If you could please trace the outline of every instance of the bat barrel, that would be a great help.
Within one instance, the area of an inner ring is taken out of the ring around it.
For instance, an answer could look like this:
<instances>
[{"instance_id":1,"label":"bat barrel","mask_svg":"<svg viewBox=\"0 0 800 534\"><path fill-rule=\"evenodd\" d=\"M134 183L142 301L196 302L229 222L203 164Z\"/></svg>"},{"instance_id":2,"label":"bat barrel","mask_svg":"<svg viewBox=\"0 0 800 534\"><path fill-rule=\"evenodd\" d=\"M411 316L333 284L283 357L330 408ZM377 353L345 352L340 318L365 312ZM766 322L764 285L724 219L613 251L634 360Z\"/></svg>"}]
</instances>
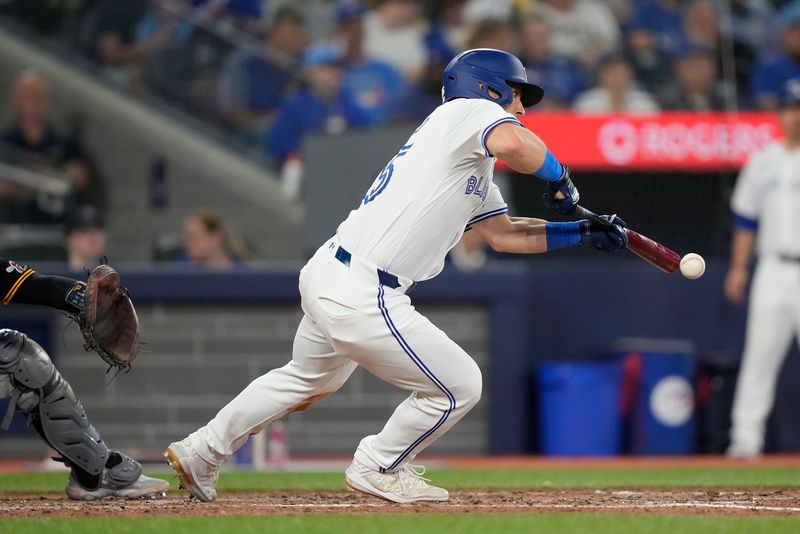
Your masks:
<instances>
[{"instance_id":1,"label":"bat barrel","mask_svg":"<svg viewBox=\"0 0 800 534\"><path fill-rule=\"evenodd\" d=\"M628 249L635 254L644 260L665 272L669 273L677 271L680 267L681 257L677 253L666 247L644 236L633 230L625 228L626 233L628 237Z\"/></svg>"}]
</instances>

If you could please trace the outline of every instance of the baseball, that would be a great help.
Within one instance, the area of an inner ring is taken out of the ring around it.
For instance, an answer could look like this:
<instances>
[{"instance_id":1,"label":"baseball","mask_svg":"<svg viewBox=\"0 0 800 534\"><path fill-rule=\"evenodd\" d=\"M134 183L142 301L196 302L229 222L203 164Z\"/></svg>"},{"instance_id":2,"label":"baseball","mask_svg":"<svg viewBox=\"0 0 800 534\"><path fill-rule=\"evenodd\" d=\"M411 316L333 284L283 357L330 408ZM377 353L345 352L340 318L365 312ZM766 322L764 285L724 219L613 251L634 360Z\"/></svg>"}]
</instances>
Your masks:
<instances>
[{"instance_id":1,"label":"baseball","mask_svg":"<svg viewBox=\"0 0 800 534\"><path fill-rule=\"evenodd\" d=\"M699 254L693 253L688 253L681 258L680 265L680 270L683 276L688 279L698 279L704 274L705 268L705 260Z\"/></svg>"}]
</instances>

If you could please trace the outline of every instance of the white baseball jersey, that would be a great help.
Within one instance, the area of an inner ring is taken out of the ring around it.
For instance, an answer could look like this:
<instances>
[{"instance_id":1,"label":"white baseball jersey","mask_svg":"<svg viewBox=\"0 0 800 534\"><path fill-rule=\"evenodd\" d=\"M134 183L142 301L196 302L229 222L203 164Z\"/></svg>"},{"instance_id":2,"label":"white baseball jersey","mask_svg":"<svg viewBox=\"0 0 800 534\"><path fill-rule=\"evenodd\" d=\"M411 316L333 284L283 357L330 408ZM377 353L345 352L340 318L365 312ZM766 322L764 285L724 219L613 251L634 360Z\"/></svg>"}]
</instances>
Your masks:
<instances>
[{"instance_id":1,"label":"white baseball jersey","mask_svg":"<svg viewBox=\"0 0 800 534\"><path fill-rule=\"evenodd\" d=\"M784 256L800 257L800 150L788 151L782 142L776 142L765 146L753 155L740 173L731 203L732 211L739 216L758 221L757 238L758 264L751 284L744 351L736 388L732 413L731 453L748 456L760 454L764 445L766 422L773 405L778 377L792 341L800 330L800 263Z\"/></svg>"},{"instance_id":2,"label":"white baseball jersey","mask_svg":"<svg viewBox=\"0 0 800 534\"><path fill-rule=\"evenodd\" d=\"M486 138L493 128L505 122L520 124L516 118L491 101L479 99L456 99L439 106L417 129L375 180L358 209L353 210L337 230L340 243L350 253L365 259L388 272L416 281L431 279L442 270L447 253L459 241L467 225L507 212L507 206L493 180L494 158L485 146Z\"/></svg>"},{"instance_id":3,"label":"white baseball jersey","mask_svg":"<svg viewBox=\"0 0 800 534\"><path fill-rule=\"evenodd\" d=\"M775 142L767 145L754 154L743 168L738 178L731 203L732 211L737 215L758 221L757 247L760 256L790 255L800 256L800 190L800 150L787 151L782 142Z\"/></svg>"}]
</instances>

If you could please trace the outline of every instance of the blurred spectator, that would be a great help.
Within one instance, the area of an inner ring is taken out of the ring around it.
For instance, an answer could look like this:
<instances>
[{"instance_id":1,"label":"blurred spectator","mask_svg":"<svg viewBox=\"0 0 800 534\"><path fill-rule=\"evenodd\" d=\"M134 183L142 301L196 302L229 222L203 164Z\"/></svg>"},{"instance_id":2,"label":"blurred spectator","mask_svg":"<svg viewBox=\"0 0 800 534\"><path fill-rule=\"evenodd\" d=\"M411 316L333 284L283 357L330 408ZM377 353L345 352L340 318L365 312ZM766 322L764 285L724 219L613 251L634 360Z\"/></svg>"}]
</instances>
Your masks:
<instances>
[{"instance_id":1,"label":"blurred spectator","mask_svg":"<svg viewBox=\"0 0 800 534\"><path fill-rule=\"evenodd\" d=\"M107 239L107 234L103 218L98 211L91 207L85 206L74 212L66 222L65 227L64 247L66 254L66 261L70 269L74 271L81 271L96 265L104 255Z\"/></svg>"},{"instance_id":2,"label":"blurred spectator","mask_svg":"<svg viewBox=\"0 0 800 534\"><path fill-rule=\"evenodd\" d=\"M407 81L415 82L421 79L428 59L424 38L425 27L419 15L419 0L375 0L375 7L366 14L364 21L364 51L368 58L385 62L399 70Z\"/></svg>"},{"instance_id":3,"label":"blurred spectator","mask_svg":"<svg viewBox=\"0 0 800 534\"><path fill-rule=\"evenodd\" d=\"M183 237L183 242L185 257L190 263L216 269L230 269L242 261L246 257L244 248L227 224L223 216L217 211L205 209L201 209L186 218L184 222Z\"/></svg>"},{"instance_id":4,"label":"blurred spectator","mask_svg":"<svg viewBox=\"0 0 800 534\"><path fill-rule=\"evenodd\" d=\"M264 42L263 50L253 51L243 49L237 50L226 61L220 87L222 108L227 112L232 123L250 133L256 133L268 122L278 105L282 102L295 80L294 69L307 45L308 39L304 25L304 17L299 11L287 6L277 10Z\"/></svg>"},{"instance_id":5,"label":"blurred spectator","mask_svg":"<svg viewBox=\"0 0 800 534\"><path fill-rule=\"evenodd\" d=\"M39 159L49 166L64 171L71 179L71 189L69 204L74 207L88 205L102 211L105 206L105 190L89 156L83 149L77 140L70 136L56 131L49 122L48 118L50 106L50 89L46 80L34 70L26 70L15 80L11 96L14 113L14 123L1 134L3 143L22 150L20 162Z\"/></svg>"},{"instance_id":6,"label":"blurred spectator","mask_svg":"<svg viewBox=\"0 0 800 534\"><path fill-rule=\"evenodd\" d=\"M775 31L775 10L768 0L729 0L730 8L727 12L728 17L721 22L724 32L733 39L734 43L746 48L755 56L759 50L769 50L778 46Z\"/></svg>"},{"instance_id":7,"label":"blurred spectator","mask_svg":"<svg viewBox=\"0 0 800 534\"><path fill-rule=\"evenodd\" d=\"M147 0L127 0L123 3L116 0L98 0L94 13L94 20L90 41L90 56L103 66L106 75L118 83L128 84L137 79L139 63L151 50L156 49L171 38L171 28L165 27L145 41L136 41L136 28L138 23L147 13L149 4Z\"/></svg>"},{"instance_id":8,"label":"blurred spectator","mask_svg":"<svg viewBox=\"0 0 800 534\"><path fill-rule=\"evenodd\" d=\"M700 46L709 50L716 51L719 49L720 41L719 14L713 1L711 0L693 0L686 11L683 23L685 40L692 45Z\"/></svg>"},{"instance_id":9,"label":"blurred spectator","mask_svg":"<svg viewBox=\"0 0 800 534\"><path fill-rule=\"evenodd\" d=\"M550 47L553 55L569 59L586 67L590 66L600 57L618 48L620 44L620 29L612 11L600 0L548 0L541 5L541 13L551 26L551 40Z\"/></svg>"},{"instance_id":10,"label":"blurred spectator","mask_svg":"<svg viewBox=\"0 0 800 534\"><path fill-rule=\"evenodd\" d=\"M342 103L349 123L356 126L370 126L380 124L388 120L397 107L398 101L406 90L404 81L399 71L389 64L368 58L364 51L364 29L363 18L365 10L360 2L351 1L340 4L336 13L338 28L336 39L336 46L341 52L343 56Z\"/></svg>"},{"instance_id":11,"label":"blurred spectator","mask_svg":"<svg viewBox=\"0 0 800 534\"><path fill-rule=\"evenodd\" d=\"M606 4L613 14L620 28L622 29L626 28L629 21L632 16L637 0L606 0L605 4Z\"/></svg>"},{"instance_id":12,"label":"blurred spectator","mask_svg":"<svg viewBox=\"0 0 800 534\"><path fill-rule=\"evenodd\" d=\"M778 48L778 43L774 9L768 0L730 0L729 9L724 11L720 21L721 31L725 39L732 43L734 58L737 87L744 94L747 89L747 81L757 59L762 52L772 52Z\"/></svg>"},{"instance_id":13,"label":"blurred spectator","mask_svg":"<svg viewBox=\"0 0 800 534\"><path fill-rule=\"evenodd\" d=\"M682 54L687 47L700 47L710 52L717 67L716 74L724 73L733 76L733 64L730 57L725 58L723 54L731 54L731 49L722 50L719 18L720 14L714 0L693 0L686 10L684 18L684 44L676 56ZM726 66L725 61L729 62L731 72L725 72Z\"/></svg>"},{"instance_id":14,"label":"blurred spectator","mask_svg":"<svg viewBox=\"0 0 800 534\"><path fill-rule=\"evenodd\" d=\"M342 70L341 57L337 51L326 45L318 45L308 50L304 57L304 67L308 84L280 106L275 122L268 133L266 143L267 152L282 165L281 176L284 195L291 200L299 199L302 175L302 160L300 153L304 137L312 133L323 131L335 134L342 133L347 126L347 118L344 114L341 91Z\"/></svg>"},{"instance_id":15,"label":"blurred spectator","mask_svg":"<svg viewBox=\"0 0 800 534\"><path fill-rule=\"evenodd\" d=\"M685 1L673 0L642 0L636 7L629 22L628 31L628 44L633 54L632 58L638 80L651 90L655 90L669 80L671 60L684 46L682 5Z\"/></svg>"},{"instance_id":16,"label":"blurred spectator","mask_svg":"<svg viewBox=\"0 0 800 534\"><path fill-rule=\"evenodd\" d=\"M778 18L778 23L781 29L781 48L778 52L767 55L760 60L756 66L750 80L750 91L754 102L758 108L770 110L778 108L778 95L788 80L800 77L800 1L795 0L782 10Z\"/></svg>"},{"instance_id":17,"label":"blurred spectator","mask_svg":"<svg viewBox=\"0 0 800 534\"><path fill-rule=\"evenodd\" d=\"M659 107L656 101L649 93L634 86L633 70L628 60L621 53L614 53L603 58L598 67L597 82L596 86L580 94L575 101L574 110L579 113L590 114L615 113L651 113L659 111Z\"/></svg>"},{"instance_id":18,"label":"blurred spectator","mask_svg":"<svg viewBox=\"0 0 800 534\"><path fill-rule=\"evenodd\" d=\"M713 54L702 46L689 47L676 58L674 65L674 73L676 81L662 94L661 99L664 109L675 110L686 110L703 112L726 109L727 101L724 86L717 78L717 67Z\"/></svg>"},{"instance_id":19,"label":"blurred spectator","mask_svg":"<svg viewBox=\"0 0 800 534\"><path fill-rule=\"evenodd\" d=\"M135 43L140 44L158 42L158 46L150 45L148 54L143 60L143 71L144 81L147 87L164 98L178 101L185 100L190 91L190 86L193 76L193 57L192 40L196 30L189 20L192 14L192 8L190 0L162 0L149 11L137 24L135 32Z\"/></svg>"},{"instance_id":20,"label":"blurred spectator","mask_svg":"<svg viewBox=\"0 0 800 534\"><path fill-rule=\"evenodd\" d=\"M467 0L464 10L464 16L467 21L473 23L486 19L501 20L505 22L510 22L514 13L515 2L519 0Z\"/></svg>"},{"instance_id":21,"label":"blurred spectator","mask_svg":"<svg viewBox=\"0 0 800 534\"><path fill-rule=\"evenodd\" d=\"M471 28L466 44L466 49L483 48L492 48L506 51L515 49L514 35L510 24L504 21L496 19L484 19L475 23Z\"/></svg>"},{"instance_id":22,"label":"blurred spectator","mask_svg":"<svg viewBox=\"0 0 800 534\"><path fill-rule=\"evenodd\" d=\"M521 48L520 58L526 68L529 81L543 87L545 91L544 98L536 109L562 109L570 107L575 97L585 88L586 83L584 73L577 64L565 58L553 57L550 52L550 29L548 23L541 17L534 15L528 15L521 22L519 28L519 40Z\"/></svg>"},{"instance_id":23,"label":"blurred spectator","mask_svg":"<svg viewBox=\"0 0 800 534\"><path fill-rule=\"evenodd\" d=\"M469 31L469 27L465 15L465 6L466 0L439 0L438 7L432 15L433 25L433 30L439 34L448 48L452 56L465 49ZM428 48L430 51L430 44Z\"/></svg>"},{"instance_id":24,"label":"blurred spectator","mask_svg":"<svg viewBox=\"0 0 800 534\"><path fill-rule=\"evenodd\" d=\"M224 34L233 34L243 31L254 36L259 36L262 28L261 22L264 15L264 0L192 0L192 4L196 8L195 15L197 21L212 22L217 32Z\"/></svg>"},{"instance_id":25,"label":"blurred spectator","mask_svg":"<svg viewBox=\"0 0 800 534\"><path fill-rule=\"evenodd\" d=\"M303 137L317 131L324 130L334 133L341 133L346 125L341 98L341 82L342 76L341 57L337 51L325 45L316 45L308 50L304 56L304 72L307 83L279 107L276 118L267 136L267 150L277 161L282 162L288 157L296 154L300 151Z\"/></svg>"}]
</instances>

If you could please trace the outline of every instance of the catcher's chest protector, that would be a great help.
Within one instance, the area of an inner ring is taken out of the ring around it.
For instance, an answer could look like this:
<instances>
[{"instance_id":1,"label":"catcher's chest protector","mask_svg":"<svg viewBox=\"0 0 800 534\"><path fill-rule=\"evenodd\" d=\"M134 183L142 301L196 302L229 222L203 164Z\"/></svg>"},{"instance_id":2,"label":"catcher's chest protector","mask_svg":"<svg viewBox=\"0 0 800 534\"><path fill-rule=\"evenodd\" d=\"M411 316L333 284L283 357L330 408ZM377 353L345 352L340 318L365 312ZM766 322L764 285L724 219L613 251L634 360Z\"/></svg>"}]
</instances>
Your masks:
<instances>
[{"instance_id":1,"label":"catcher's chest protector","mask_svg":"<svg viewBox=\"0 0 800 534\"><path fill-rule=\"evenodd\" d=\"M16 407L28 415L28 420L51 447L63 455L70 465L75 465L92 474L100 474L105 466L109 456L109 451L96 429L91 425L81 404L74 394L68 382L62 377L40 345L23 334L14 330L2 329L0 333L0 399L10 394L11 400L2 426L6 430Z\"/></svg>"}]
</instances>

